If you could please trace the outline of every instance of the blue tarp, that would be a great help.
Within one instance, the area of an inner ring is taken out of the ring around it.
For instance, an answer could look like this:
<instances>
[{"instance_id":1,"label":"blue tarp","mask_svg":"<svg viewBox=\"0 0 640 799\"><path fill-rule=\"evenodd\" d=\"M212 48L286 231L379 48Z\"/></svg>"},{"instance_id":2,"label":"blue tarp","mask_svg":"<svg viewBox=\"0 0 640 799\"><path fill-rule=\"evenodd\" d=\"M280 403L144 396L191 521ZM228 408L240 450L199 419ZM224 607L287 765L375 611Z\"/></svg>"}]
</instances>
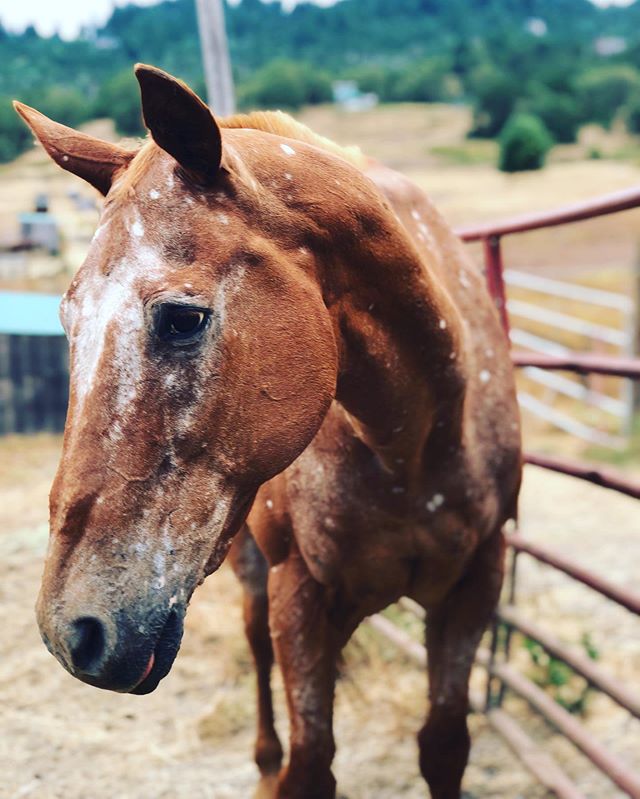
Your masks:
<instances>
[{"instance_id":1,"label":"blue tarp","mask_svg":"<svg viewBox=\"0 0 640 799\"><path fill-rule=\"evenodd\" d=\"M2 291L0 295L0 334L27 335L65 335L58 317L58 310L61 298L58 296L24 292Z\"/></svg>"}]
</instances>

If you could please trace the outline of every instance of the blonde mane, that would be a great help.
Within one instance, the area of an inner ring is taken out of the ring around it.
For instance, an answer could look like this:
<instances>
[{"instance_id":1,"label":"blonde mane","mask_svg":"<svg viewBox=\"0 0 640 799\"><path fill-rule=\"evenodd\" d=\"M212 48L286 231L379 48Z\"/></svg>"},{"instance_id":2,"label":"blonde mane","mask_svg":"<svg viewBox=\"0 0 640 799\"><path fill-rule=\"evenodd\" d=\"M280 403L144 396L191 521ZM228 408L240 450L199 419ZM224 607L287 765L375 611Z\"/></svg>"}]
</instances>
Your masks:
<instances>
[{"instance_id":1,"label":"blonde mane","mask_svg":"<svg viewBox=\"0 0 640 799\"><path fill-rule=\"evenodd\" d=\"M246 114L237 114L217 121L221 129L252 129L304 142L330 152L348 161L361 170L367 166L367 158L358 147L343 147L327 138L315 133L309 128L282 111L259 111ZM132 160L115 182L112 191L112 198L120 199L132 191L140 178L149 168L154 158L161 151L149 136L142 144L138 150L132 153Z\"/></svg>"},{"instance_id":2,"label":"blonde mane","mask_svg":"<svg viewBox=\"0 0 640 799\"><path fill-rule=\"evenodd\" d=\"M364 169L368 161L358 146L344 147L327 138L316 133L306 126L282 111L257 111L247 114L239 114L219 120L220 127L224 129L253 129L301 141L328 151L350 162L360 169Z\"/></svg>"}]
</instances>

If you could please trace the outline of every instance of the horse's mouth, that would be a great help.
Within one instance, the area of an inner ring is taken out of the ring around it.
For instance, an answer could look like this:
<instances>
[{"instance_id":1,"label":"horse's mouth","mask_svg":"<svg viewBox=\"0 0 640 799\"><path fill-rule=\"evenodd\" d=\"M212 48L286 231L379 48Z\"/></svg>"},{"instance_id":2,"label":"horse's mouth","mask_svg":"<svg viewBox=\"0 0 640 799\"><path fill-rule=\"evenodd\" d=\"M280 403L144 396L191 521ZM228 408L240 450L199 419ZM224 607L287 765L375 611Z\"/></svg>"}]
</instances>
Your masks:
<instances>
[{"instance_id":1,"label":"horse's mouth","mask_svg":"<svg viewBox=\"0 0 640 799\"><path fill-rule=\"evenodd\" d=\"M183 619L182 614L172 609L159 636L154 649L151 654L140 680L129 692L136 695L144 695L153 692L161 681L170 671L179 649L183 632Z\"/></svg>"}]
</instances>

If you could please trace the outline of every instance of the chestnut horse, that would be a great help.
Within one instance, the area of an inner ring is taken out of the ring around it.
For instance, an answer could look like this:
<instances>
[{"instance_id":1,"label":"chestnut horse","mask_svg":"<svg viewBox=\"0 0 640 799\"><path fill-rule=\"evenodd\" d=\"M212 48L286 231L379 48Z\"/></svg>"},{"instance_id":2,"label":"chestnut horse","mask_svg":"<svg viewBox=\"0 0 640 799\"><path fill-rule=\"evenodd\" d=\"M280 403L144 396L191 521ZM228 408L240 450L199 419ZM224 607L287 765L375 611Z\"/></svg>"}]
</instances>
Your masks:
<instances>
[{"instance_id":1,"label":"chestnut horse","mask_svg":"<svg viewBox=\"0 0 640 799\"><path fill-rule=\"evenodd\" d=\"M515 514L521 469L518 415L507 343L481 275L423 193L402 176L323 139L282 114L254 114L216 122L206 105L182 82L153 67L136 67L150 139L135 152L73 131L18 103L16 107L54 160L107 195L101 221L83 265L62 301L61 316L70 342L71 386L62 457L50 496L51 535L37 611L42 636L49 649L72 675L94 686L122 692L149 693L169 671L179 648L185 610L196 586L219 567L228 552L245 589L245 626L258 674L257 763L261 773L261 795L290 799L334 798L332 715L337 656L361 621L406 594L426 608L430 709L419 735L420 766L434 799L457 798L468 755L468 679L477 644L498 599L503 573L503 523ZM274 727L269 681L274 654L284 677L291 731L287 766Z\"/></svg>"}]
</instances>

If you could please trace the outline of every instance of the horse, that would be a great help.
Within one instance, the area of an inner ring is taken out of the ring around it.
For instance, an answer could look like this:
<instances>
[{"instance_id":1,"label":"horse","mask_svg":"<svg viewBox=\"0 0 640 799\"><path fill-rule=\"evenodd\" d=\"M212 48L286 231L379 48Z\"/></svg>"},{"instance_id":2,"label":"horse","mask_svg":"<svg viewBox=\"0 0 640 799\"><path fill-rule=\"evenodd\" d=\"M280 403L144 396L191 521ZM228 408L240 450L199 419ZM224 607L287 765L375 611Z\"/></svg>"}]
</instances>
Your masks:
<instances>
[{"instance_id":1,"label":"horse","mask_svg":"<svg viewBox=\"0 0 640 799\"><path fill-rule=\"evenodd\" d=\"M288 799L334 798L332 718L337 665L341 650L363 619L407 595L425 608L430 708L418 737L420 768L434 799L458 798L469 751L468 682L476 648L498 600L503 574L503 524L515 515L521 474L519 419L508 346L480 271L425 195L406 178L352 149L343 149L277 111L215 119L206 104L180 80L152 66L136 65L143 115L150 137L135 150L108 143L66 127L17 102L16 108L55 163L90 183L107 198L86 258L62 300L60 314L70 344L70 395L61 458L50 494L50 539L37 606L38 625L47 648L73 676L96 687L135 694L149 694L169 672L179 649L186 609L195 588L229 556L243 587L245 628L257 671L258 721L255 758L260 774L259 795ZM283 674L290 727L288 761L274 727L270 680L274 660Z\"/></svg>"}]
</instances>

